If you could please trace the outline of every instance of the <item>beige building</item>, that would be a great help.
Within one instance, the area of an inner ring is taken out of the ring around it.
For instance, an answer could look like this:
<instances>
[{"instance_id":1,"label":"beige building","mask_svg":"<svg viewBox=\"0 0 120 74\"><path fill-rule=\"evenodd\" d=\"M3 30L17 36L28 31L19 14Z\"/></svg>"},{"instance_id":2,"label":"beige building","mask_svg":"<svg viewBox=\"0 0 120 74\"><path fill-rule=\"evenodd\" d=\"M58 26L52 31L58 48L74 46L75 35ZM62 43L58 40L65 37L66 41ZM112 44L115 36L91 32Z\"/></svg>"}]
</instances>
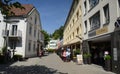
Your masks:
<instances>
[{"instance_id":1,"label":"beige building","mask_svg":"<svg viewBox=\"0 0 120 74\"><path fill-rule=\"evenodd\" d=\"M64 31L64 32L63 36L64 34L63 39L63 46L66 47L70 47L71 51L74 49L80 49L82 41L81 39L82 37L82 23L81 18L82 14L81 7L81 0L73 0L73 2L70 10L66 21L64 25L65 26Z\"/></svg>"}]
</instances>

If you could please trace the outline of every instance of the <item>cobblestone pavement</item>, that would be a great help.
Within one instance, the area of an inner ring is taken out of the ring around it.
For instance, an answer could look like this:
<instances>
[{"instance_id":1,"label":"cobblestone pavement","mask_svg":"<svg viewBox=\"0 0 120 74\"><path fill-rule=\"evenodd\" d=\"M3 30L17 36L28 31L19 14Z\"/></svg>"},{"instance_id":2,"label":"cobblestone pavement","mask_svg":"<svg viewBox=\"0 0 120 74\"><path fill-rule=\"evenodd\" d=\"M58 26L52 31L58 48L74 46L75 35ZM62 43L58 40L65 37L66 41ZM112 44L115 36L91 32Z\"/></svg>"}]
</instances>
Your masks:
<instances>
[{"instance_id":1,"label":"cobblestone pavement","mask_svg":"<svg viewBox=\"0 0 120 74\"><path fill-rule=\"evenodd\" d=\"M103 68L99 66L93 64L89 65L79 65L71 61L72 62L64 62L54 53L52 54L47 55L49 56L45 56L41 58L36 57L34 58L29 58L28 60L24 61L19 61L9 65L0 65L0 74L114 74L114 73L103 70Z\"/></svg>"}]
</instances>

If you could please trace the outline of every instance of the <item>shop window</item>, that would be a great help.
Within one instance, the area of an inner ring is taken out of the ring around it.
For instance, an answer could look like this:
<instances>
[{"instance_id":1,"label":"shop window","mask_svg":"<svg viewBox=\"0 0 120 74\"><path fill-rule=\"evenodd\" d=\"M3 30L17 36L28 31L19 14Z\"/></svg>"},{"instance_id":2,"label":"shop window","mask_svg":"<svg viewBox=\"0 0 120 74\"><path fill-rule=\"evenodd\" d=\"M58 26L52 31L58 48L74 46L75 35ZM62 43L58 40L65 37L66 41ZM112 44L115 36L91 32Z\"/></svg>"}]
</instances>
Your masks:
<instances>
[{"instance_id":1,"label":"shop window","mask_svg":"<svg viewBox=\"0 0 120 74\"><path fill-rule=\"evenodd\" d=\"M89 5L90 9L91 9L96 6L99 2L99 0L89 0Z\"/></svg>"},{"instance_id":2,"label":"shop window","mask_svg":"<svg viewBox=\"0 0 120 74\"><path fill-rule=\"evenodd\" d=\"M96 29L100 27L100 12L98 12L95 14L89 19L90 23L90 30L92 30Z\"/></svg>"},{"instance_id":3,"label":"shop window","mask_svg":"<svg viewBox=\"0 0 120 74\"><path fill-rule=\"evenodd\" d=\"M104 13L104 23L109 23L110 18L109 13L109 4L107 4L107 5L103 7Z\"/></svg>"},{"instance_id":4,"label":"shop window","mask_svg":"<svg viewBox=\"0 0 120 74\"><path fill-rule=\"evenodd\" d=\"M84 34L88 33L87 32L87 21L84 22L85 27Z\"/></svg>"}]
</instances>

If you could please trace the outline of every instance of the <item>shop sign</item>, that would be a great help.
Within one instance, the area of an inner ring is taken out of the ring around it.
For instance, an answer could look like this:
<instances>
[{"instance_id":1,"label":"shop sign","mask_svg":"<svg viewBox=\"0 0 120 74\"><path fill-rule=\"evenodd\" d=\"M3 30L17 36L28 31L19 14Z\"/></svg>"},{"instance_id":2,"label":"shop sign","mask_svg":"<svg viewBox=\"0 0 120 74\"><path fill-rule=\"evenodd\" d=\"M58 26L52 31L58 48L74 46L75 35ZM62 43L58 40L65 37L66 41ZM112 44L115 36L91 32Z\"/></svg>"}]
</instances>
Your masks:
<instances>
[{"instance_id":1,"label":"shop sign","mask_svg":"<svg viewBox=\"0 0 120 74\"><path fill-rule=\"evenodd\" d=\"M83 64L83 59L81 54L77 55L77 64Z\"/></svg>"},{"instance_id":2,"label":"shop sign","mask_svg":"<svg viewBox=\"0 0 120 74\"><path fill-rule=\"evenodd\" d=\"M103 28L96 30L96 35L98 35L108 32L108 27L103 27Z\"/></svg>"},{"instance_id":3,"label":"shop sign","mask_svg":"<svg viewBox=\"0 0 120 74\"><path fill-rule=\"evenodd\" d=\"M113 48L113 55L114 59L113 57L114 61L115 61L119 60L117 58L117 48Z\"/></svg>"}]
</instances>

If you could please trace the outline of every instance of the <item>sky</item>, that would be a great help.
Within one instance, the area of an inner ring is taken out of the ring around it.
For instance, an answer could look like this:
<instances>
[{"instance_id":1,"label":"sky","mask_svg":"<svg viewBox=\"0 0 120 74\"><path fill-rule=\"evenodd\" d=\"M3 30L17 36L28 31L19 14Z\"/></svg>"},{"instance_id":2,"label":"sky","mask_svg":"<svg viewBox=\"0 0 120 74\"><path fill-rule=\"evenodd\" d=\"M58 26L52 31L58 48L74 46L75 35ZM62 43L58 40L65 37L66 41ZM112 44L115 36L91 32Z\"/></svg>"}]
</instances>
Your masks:
<instances>
[{"instance_id":1,"label":"sky","mask_svg":"<svg viewBox=\"0 0 120 74\"><path fill-rule=\"evenodd\" d=\"M38 11L39 11L41 20L42 28L42 29L46 31L50 34L51 34L57 29L61 26L64 25L65 22L69 12L72 2L72 0L16 0L18 1L22 4L33 4Z\"/></svg>"}]
</instances>

